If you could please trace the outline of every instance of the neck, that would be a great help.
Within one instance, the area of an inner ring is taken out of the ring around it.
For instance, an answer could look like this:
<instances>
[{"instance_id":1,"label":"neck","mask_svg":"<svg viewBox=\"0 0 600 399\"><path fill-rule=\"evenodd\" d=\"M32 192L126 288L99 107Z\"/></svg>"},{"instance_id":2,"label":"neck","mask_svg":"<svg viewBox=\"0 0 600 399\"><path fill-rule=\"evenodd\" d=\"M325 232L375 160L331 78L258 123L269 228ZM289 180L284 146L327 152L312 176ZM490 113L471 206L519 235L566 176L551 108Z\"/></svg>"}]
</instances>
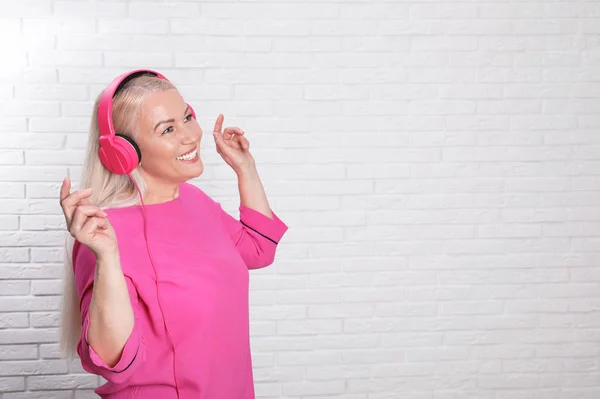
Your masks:
<instances>
[{"instance_id":1,"label":"neck","mask_svg":"<svg viewBox=\"0 0 600 399\"><path fill-rule=\"evenodd\" d=\"M146 205L157 204L171 201L175 199L179 196L179 184L170 182L161 182L151 178L145 175L146 188L146 192L144 196L144 202Z\"/></svg>"},{"instance_id":2,"label":"neck","mask_svg":"<svg viewBox=\"0 0 600 399\"><path fill-rule=\"evenodd\" d=\"M175 199L179 196L179 191L177 188L177 191L169 195L167 195L160 193L154 193L150 191L147 191L146 195L144 197L144 201L145 205L159 204L162 203L171 201Z\"/></svg>"}]
</instances>

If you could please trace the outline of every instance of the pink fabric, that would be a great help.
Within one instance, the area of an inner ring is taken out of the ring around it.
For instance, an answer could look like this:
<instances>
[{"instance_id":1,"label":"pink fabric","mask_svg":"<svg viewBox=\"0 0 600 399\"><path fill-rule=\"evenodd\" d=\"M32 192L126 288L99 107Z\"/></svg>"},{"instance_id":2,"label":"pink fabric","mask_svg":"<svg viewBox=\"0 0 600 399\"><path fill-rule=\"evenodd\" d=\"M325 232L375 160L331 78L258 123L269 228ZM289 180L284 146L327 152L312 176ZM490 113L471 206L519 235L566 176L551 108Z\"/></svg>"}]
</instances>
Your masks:
<instances>
[{"instance_id":1,"label":"pink fabric","mask_svg":"<svg viewBox=\"0 0 600 399\"><path fill-rule=\"evenodd\" d=\"M265 267L273 262L278 242L289 228L274 214L272 219L243 205L239 207L239 220L232 217L200 189L189 183L183 183L178 199L162 204L147 205L149 245L158 275L158 284L145 246L143 228L143 214L141 206L110 209L106 211L118 237L121 262L135 316L134 327L118 363L111 369L87 342L89 319L88 311L92 295L95 259L89 248L76 243L73 252L77 290L79 294L83 325L78 351L84 369L109 381L94 391L102 397L113 399L136 398L176 399L175 377L179 387L181 399L255 399L249 338L249 310L248 297L249 269ZM173 352L165 324L173 340L175 348ZM159 305L159 298L164 314L164 320Z\"/></svg>"}]
</instances>

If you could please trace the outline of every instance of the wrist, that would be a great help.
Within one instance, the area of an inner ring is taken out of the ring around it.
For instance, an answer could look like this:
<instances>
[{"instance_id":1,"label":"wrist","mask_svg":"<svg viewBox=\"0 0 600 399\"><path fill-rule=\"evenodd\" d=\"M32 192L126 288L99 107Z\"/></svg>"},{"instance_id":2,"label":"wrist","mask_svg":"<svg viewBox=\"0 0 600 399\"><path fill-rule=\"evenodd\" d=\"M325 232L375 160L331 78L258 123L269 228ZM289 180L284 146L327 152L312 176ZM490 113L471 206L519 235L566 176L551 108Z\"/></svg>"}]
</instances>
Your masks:
<instances>
[{"instance_id":1,"label":"wrist","mask_svg":"<svg viewBox=\"0 0 600 399\"><path fill-rule=\"evenodd\" d=\"M106 265L113 264L119 264L120 260L120 255L118 251L118 250L114 251L106 252L95 254L96 256L97 263L100 264Z\"/></svg>"},{"instance_id":2,"label":"wrist","mask_svg":"<svg viewBox=\"0 0 600 399\"><path fill-rule=\"evenodd\" d=\"M249 165L236 170L236 175L237 175L239 179L243 179L254 178L258 176L258 173L256 168L255 165Z\"/></svg>"}]
</instances>

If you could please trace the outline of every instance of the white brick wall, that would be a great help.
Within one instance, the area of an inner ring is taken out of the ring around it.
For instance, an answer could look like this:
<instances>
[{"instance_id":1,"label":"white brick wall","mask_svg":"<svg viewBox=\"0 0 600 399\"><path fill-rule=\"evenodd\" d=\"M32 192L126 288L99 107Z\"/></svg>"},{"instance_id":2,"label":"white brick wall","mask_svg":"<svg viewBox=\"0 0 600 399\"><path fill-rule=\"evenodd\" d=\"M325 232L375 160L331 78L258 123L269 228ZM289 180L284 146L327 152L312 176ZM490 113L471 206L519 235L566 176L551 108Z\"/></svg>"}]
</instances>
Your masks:
<instances>
[{"instance_id":1,"label":"white brick wall","mask_svg":"<svg viewBox=\"0 0 600 399\"><path fill-rule=\"evenodd\" d=\"M0 28L3 56L0 85L0 399L89 399L100 380L58 357L57 340L63 233L63 223L57 197L63 176L79 179L92 99L112 77L139 66L158 69L175 82L195 108L206 131L221 111L228 125L241 125L248 133L272 205L291 227L272 267L252 273L251 314L257 395L261 398L428 399L596 399L600 397L600 4L597 0L468 1L222 1L110 1L0 0ZM196 182L234 214L238 205L234 176L208 140L204 143L205 175Z\"/></svg>"}]
</instances>

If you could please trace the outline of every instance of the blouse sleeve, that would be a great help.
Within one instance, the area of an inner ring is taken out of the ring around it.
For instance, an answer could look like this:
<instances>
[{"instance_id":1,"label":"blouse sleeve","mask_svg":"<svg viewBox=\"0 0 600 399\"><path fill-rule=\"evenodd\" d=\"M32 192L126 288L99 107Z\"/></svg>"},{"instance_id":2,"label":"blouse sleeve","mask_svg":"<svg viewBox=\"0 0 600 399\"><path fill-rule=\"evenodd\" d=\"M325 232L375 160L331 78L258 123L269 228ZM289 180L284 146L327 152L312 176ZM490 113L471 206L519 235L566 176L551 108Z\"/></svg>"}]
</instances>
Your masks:
<instances>
[{"instance_id":1,"label":"blouse sleeve","mask_svg":"<svg viewBox=\"0 0 600 399\"><path fill-rule=\"evenodd\" d=\"M101 376L107 380L116 384L122 383L129 379L144 361L145 349L138 319L138 296L137 291L131 279L125 275L131 303L135 316L134 327L125 344L119 360L112 368L104 362L88 342L88 333L90 321L89 310L92 297L96 261L95 257L89 248L76 242L73 249L74 269L77 291L79 297L82 320L82 332L77 347L77 351L80 357L82 366L88 372Z\"/></svg>"},{"instance_id":2,"label":"blouse sleeve","mask_svg":"<svg viewBox=\"0 0 600 399\"><path fill-rule=\"evenodd\" d=\"M249 269L255 269L268 266L273 263L278 243L288 229L287 225L279 219L277 215L272 211L273 215L272 219L255 210L242 205L239 206L239 221L222 209L220 204L216 202L222 224L238 250L241 256Z\"/></svg>"}]
</instances>

